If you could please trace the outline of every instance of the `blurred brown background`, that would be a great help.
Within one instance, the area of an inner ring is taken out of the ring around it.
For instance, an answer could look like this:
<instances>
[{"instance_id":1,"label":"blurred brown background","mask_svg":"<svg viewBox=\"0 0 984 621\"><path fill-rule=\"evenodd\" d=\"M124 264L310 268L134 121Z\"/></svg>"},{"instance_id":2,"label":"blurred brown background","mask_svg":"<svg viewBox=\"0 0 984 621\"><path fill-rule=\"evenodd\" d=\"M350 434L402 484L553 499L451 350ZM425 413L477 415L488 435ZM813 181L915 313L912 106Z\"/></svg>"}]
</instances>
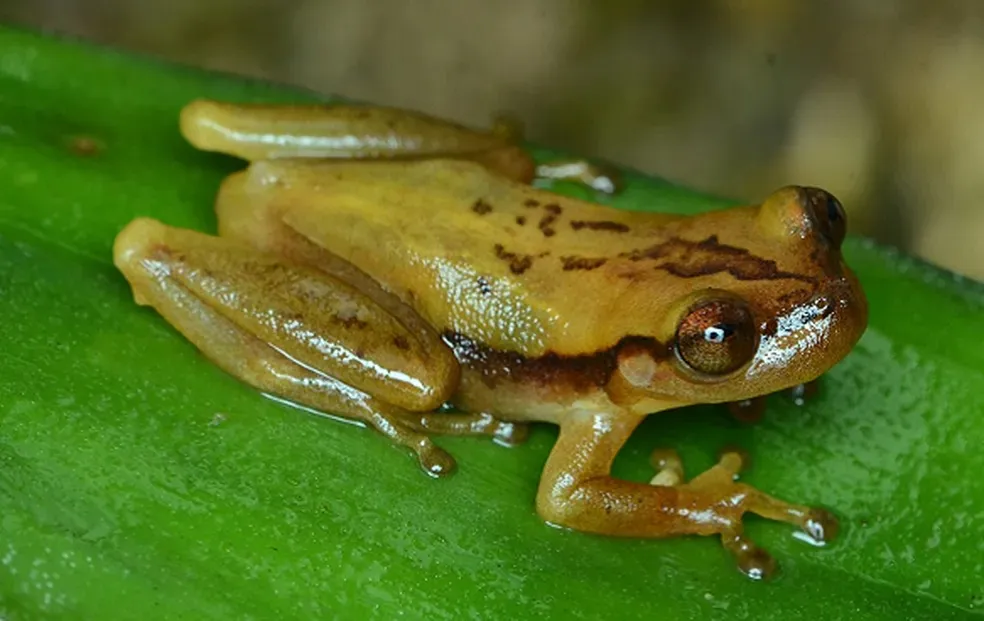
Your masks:
<instances>
[{"instance_id":1,"label":"blurred brown background","mask_svg":"<svg viewBox=\"0 0 984 621\"><path fill-rule=\"evenodd\" d=\"M495 112L511 111L524 120L530 138L547 145L605 158L710 191L753 200L789 182L822 185L837 194L848 207L853 231L867 234L984 281L984 67L984 2L907 0L747 1L531 0L0 0L0 20L72 33L99 42L196 65L289 82L328 93L419 110L484 127Z\"/></svg>"}]
</instances>

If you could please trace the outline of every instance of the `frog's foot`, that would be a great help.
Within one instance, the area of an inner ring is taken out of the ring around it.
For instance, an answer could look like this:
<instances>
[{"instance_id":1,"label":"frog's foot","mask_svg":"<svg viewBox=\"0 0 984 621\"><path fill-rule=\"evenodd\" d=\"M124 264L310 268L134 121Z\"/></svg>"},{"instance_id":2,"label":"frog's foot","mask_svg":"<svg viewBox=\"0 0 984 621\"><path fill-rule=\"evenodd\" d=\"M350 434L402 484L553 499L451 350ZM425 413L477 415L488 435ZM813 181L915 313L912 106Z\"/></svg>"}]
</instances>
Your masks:
<instances>
[{"instance_id":1,"label":"frog's foot","mask_svg":"<svg viewBox=\"0 0 984 621\"><path fill-rule=\"evenodd\" d=\"M546 179L572 181L582 184L595 190L609 194L614 194L622 190L622 181L616 170L609 166L605 166L579 159L555 160L537 165L535 174L537 178Z\"/></svg>"},{"instance_id":2,"label":"frog's foot","mask_svg":"<svg viewBox=\"0 0 984 621\"><path fill-rule=\"evenodd\" d=\"M684 483L683 466L674 451L660 450L653 455L659 472L650 484L616 479L610 475L611 460L639 422L615 414L575 416L561 424L561 433L546 465L537 498L537 508L543 518L552 523L582 531L621 536L662 538L689 535L719 535L724 547L734 555L741 572L755 579L768 578L775 570L775 560L743 535L742 517L750 512L772 520L794 524L819 543L835 537L837 520L825 510L788 503L770 496L748 485L734 481L747 459L738 451L725 451L716 466Z\"/></svg>"},{"instance_id":3,"label":"frog's foot","mask_svg":"<svg viewBox=\"0 0 984 621\"><path fill-rule=\"evenodd\" d=\"M613 167L594 163L581 159L559 159L549 161L536 166L534 174L535 178L569 181L579 183L595 190L609 194L615 194L621 190L622 182L618 171ZM494 116L491 130L492 134L511 144L519 144L524 138L525 130L520 119L510 114L501 113Z\"/></svg>"},{"instance_id":4,"label":"frog's foot","mask_svg":"<svg viewBox=\"0 0 984 621\"><path fill-rule=\"evenodd\" d=\"M792 505L772 498L753 488L735 483L740 472L749 466L750 459L747 453L736 448L727 448L721 451L716 464L688 482L684 482L684 474L682 462L677 452L672 449L659 448L652 452L651 462L658 473L650 480L650 485L683 488L713 492L717 490L741 490L742 501L746 506L744 510L759 514L769 519L788 522L798 526L813 538L822 541L833 537L836 533L837 522L834 517L824 510ZM740 514L720 533L723 545L736 557L740 571L756 579L767 578L775 572L775 560L766 552L743 535Z\"/></svg>"},{"instance_id":5,"label":"frog's foot","mask_svg":"<svg viewBox=\"0 0 984 621\"><path fill-rule=\"evenodd\" d=\"M457 414L441 412L428 412L426 413L407 413L404 417L405 424L415 430L436 435L489 436L496 442L505 446L513 446L521 444L528 438L529 424L498 419L487 413L473 414Z\"/></svg>"},{"instance_id":6,"label":"frog's foot","mask_svg":"<svg viewBox=\"0 0 984 621\"><path fill-rule=\"evenodd\" d=\"M456 461L448 452L438 446L426 435L414 429L404 421L405 415L381 411L383 407L363 419L395 444L410 449L415 455L422 470L429 475L435 477L442 477L450 474L456 469Z\"/></svg>"}]
</instances>

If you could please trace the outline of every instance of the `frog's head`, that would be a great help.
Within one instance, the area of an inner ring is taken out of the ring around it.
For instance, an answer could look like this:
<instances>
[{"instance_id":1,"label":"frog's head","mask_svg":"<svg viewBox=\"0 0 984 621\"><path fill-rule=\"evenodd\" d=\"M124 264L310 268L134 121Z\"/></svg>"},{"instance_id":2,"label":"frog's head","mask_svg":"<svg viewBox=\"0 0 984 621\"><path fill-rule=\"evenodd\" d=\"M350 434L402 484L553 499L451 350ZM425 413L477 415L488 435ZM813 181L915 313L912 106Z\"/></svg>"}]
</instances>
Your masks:
<instances>
[{"instance_id":1,"label":"frog's head","mask_svg":"<svg viewBox=\"0 0 984 621\"><path fill-rule=\"evenodd\" d=\"M832 194L817 188L790 186L774 192L761 205L737 208L685 219L676 236L679 251L665 252L658 267L676 277L666 291L672 290L674 302L660 311L656 326L657 348L644 341L624 343L618 358L620 384L630 392L667 405L736 401L774 392L814 380L846 356L860 338L867 326L867 302L858 280L844 262L841 253L847 220L842 205Z\"/></svg>"}]
</instances>

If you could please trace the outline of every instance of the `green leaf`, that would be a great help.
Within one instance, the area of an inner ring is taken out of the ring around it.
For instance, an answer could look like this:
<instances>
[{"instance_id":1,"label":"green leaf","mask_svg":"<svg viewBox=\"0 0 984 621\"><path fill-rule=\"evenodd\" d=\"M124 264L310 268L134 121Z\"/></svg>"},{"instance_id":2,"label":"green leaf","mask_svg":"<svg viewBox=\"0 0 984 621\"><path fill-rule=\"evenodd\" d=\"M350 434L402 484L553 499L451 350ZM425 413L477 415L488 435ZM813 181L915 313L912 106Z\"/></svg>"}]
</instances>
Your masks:
<instances>
[{"instance_id":1,"label":"green leaf","mask_svg":"<svg viewBox=\"0 0 984 621\"><path fill-rule=\"evenodd\" d=\"M780 497L830 507L842 518L843 532L833 545L818 549L794 538L786 526L748 518L749 533L780 560L783 575L773 583L755 583L741 576L715 538L688 538L654 541L608 539L550 528L537 519L532 501L540 470L556 431L537 427L529 444L509 450L478 439L440 440L459 459L460 470L447 481L422 476L411 458L378 435L274 402L218 371L151 310L138 308L110 260L113 237L133 216L148 215L182 226L214 231L211 204L220 179L243 163L193 150L176 130L179 107L197 96L243 101L312 101L311 93L172 67L6 28L0 38L0 618L193 619L420 618L568 618L961 619L984 606L984 287L854 238L845 250L871 298L871 326L854 352L827 376L818 397L802 406L775 395L763 424L739 425L719 407L695 407L651 417L616 464L620 474L639 478L649 473L646 457L653 446L680 446L690 473L708 466L721 445L737 443L749 449L756 461L746 480ZM613 203L626 208L692 212L722 206L725 201L631 173L628 190Z\"/></svg>"}]
</instances>

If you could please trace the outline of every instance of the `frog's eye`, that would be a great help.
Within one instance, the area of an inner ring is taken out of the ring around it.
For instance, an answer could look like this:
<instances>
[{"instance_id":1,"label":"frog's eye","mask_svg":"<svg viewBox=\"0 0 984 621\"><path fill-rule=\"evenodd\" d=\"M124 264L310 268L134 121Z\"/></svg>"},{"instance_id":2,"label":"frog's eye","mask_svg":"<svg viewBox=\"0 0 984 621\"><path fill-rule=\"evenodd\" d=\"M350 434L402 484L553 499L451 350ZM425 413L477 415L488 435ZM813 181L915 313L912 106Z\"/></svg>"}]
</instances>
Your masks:
<instances>
[{"instance_id":1,"label":"frog's eye","mask_svg":"<svg viewBox=\"0 0 984 621\"><path fill-rule=\"evenodd\" d=\"M846 213L840 201L827 191L817 188L808 188L809 201L814 217L823 233L830 241L834 247L839 248L846 236Z\"/></svg>"},{"instance_id":2,"label":"frog's eye","mask_svg":"<svg viewBox=\"0 0 984 621\"><path fill-rule=\"evenodd\" d=\"M751 360L755 353L757 345L757 333L751 314L745 306L736 300L718 299L704 302L690 309L677 328L675 346L678 357L689 367L701 374L716 376L727 374L736 370Z\"/></svg>"}]
</instances>

